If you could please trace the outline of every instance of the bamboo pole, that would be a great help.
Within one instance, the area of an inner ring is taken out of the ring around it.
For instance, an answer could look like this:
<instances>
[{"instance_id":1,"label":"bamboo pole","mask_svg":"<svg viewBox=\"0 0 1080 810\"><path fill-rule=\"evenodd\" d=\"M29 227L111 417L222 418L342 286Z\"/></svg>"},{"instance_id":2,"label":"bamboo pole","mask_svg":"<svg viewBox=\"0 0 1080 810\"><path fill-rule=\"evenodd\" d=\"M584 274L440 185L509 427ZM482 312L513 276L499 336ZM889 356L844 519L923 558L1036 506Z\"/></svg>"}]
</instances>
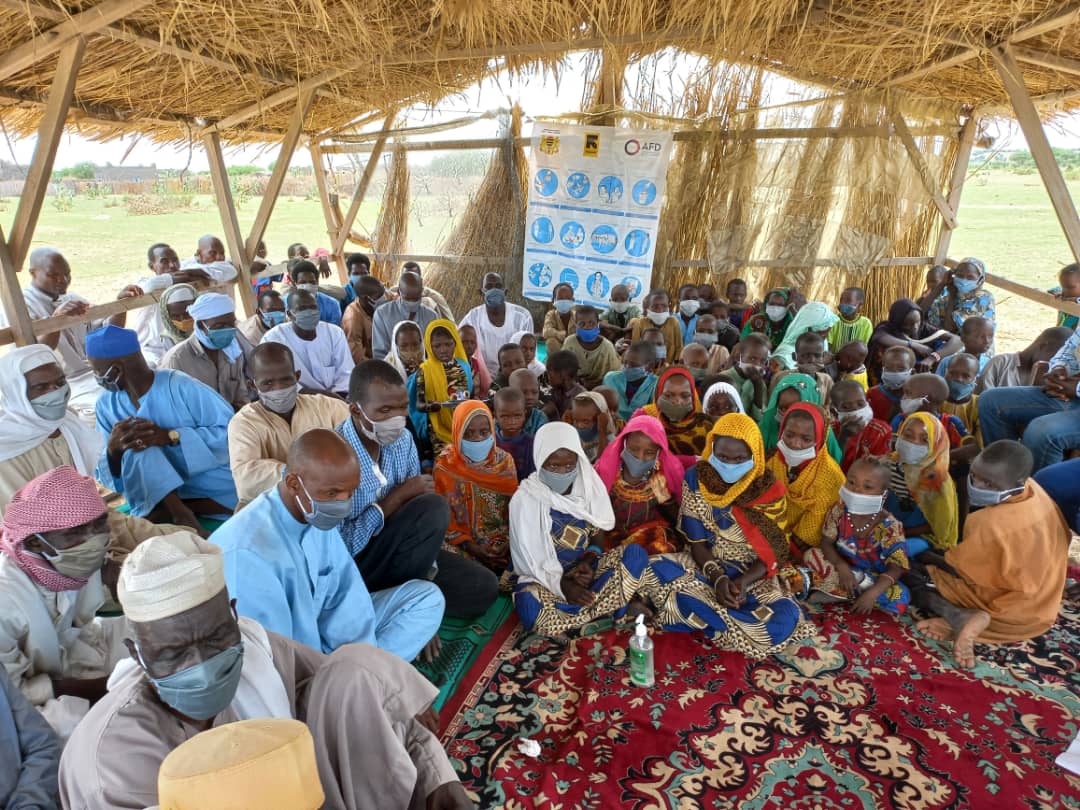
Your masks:
<instances>
[{"instance_id":1,"label":"bamboo pole","mask_svg":"<svg viewBox=\"0 0 1080 810\"><path fill-rule=\"evenodd\" d=\"M1080 261L1080 225L1076 209L1035 107L1026 88L1021 70L1008 45L1002 45L991 50L997 70L1017 118L1071 250L1075 259Z\"/></svg>"},{"instance_id":2,"label":"bamboo pole","mask_svg":"<svg viewBox=\"0 0 1080 810\"><path fill-rule=\"evenodd\" d=\"M8 340L2 342L15 342L19 347L36 343L31 319L21 290L16 267L12 259L8 245L0 232L0 299L10 327L4 331L8 333Z\"/></svg>"},{"instance_id":3,"label":"bamboo pole","mask_svg":"<svg viewBox=\"0 0 1080 810\"><path fill-rule=\"evenodd\" d=\"M335 220L333 207L330 201L326 168L323 154L319 144L314 141L310 141L309 146L316 184L321 206L326 224L328 238L332 246L338 234L337 224ZM344 257L340 252L331 252L337 268L339 281L344 285L347 280L347 270Z\"/></svg>"},{"instance_id":4,"label":"bamboo pole","mask_svg":"<svg viewBox=\"0 0 1080 810\"><path fill-rule=\"evenodd\" d=\"M256 306L251 281L250 268L235 208L219 135L215 130L205 135L204 144L207 154L215 196L229 252L237 266L240 289L241 304L246 317L255 314Z\"/></svg>"},{"instance_id":5,"label":"bamboo pole","mask_svg":"<svg viewBox=\"0 0 1080 810\"><path fill-rule=\"evenodd\" d=\"M955 229L956 223L955 213L943 196L935 178L919 148L899 108L894 106L891 117L896 132L933 203L938 209L948 229Z\"/></svg>"},{"instance_id":6,"label":"bamboo pole","mask_svg":"<svg viewBox=\"0 0 1080 810\"><path fill-rule=\"evenodd\" d=\"M11 260L17 272L21 268L26 258L49 184L57 151L73 96L79 69L85 49L85 40L77 37L62 48L46 106L39 125L37 141L8 239Z\"/></svg>"},{"instance_id":7,"label":"bamboo pole","mask_svg":"<svg viewBox=\"0 0 1080 810\"><path fill-rule=\"evenodd\" d=\"M958 214L963 189L977 128L977 121L974 116L969 116L962 127L954 164L951 172L948 205L953 212ZM952 236L956 226L951 227L945 222L939 234L934 257L934 264L941 264L947 256Z\"/></svg>"},{"instance_id":8,"label":"bamboo pole","mask_svg":"<svg viewBox=\"0 0 1080 810\"><path fill-rule=\"evenodd\" d=\"M336 255L340 255L357 216L368 187L372 179L379 158L385 145L386 139L385 133L378 139L373 148L361 178L356 187L348 210L342 222L337 235L333 242L331 252ZM389 130L396 115L396 110L387 115L383 126L383 130Z\"/></svg>"},{"instance_id":9,"label":"bamboo pole","mask_svg":"<svg viewBox=\"0 0 1080 810\"><path fill-rule=\"evenodd\" d=\"M991 273L986 273L986 282L1027 299L1070 314L1080 316L1080 305L1074 301L1058 299L1046 292Z\"/></svg>"}]
</instances>

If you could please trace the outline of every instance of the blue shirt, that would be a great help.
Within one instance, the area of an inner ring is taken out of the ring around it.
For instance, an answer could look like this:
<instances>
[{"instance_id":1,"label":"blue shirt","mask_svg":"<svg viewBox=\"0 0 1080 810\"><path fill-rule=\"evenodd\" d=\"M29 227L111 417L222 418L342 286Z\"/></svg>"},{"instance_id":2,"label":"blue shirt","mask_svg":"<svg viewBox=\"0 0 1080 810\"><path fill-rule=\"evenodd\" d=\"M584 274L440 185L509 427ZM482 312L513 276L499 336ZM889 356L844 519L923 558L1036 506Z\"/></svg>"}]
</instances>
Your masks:
<instances>
[{"instance_id":1,"label":"blue shirt","mask_svg":"<svg viewBox=\"0 0 1080 810\"><path fill-rule=\"evenodd\" d=\"M359 460L361 469L360 484L353 496L352 511L340 527L339 531L349 553L354 557L365 548L373 536L379 533L384 525L383 513L376 504L392 490L411 478L421 474L419 458L412 436L406 429L393 444L381 448L378 464L374 461L361 442L351 417L342 423L334 430L351 445Z\"/></svg>"},{"instance_id":2,"label":"blue shirt","mask_svg":"<svg viewBox=\"0 0 1080 810\"><path fill-rule=\"evenodd\" d=\"M699 316L696 313L687 324L680 312L675 314L681 331L684 346L693 342Z\"/></svg>"},{"instance_id":3,"label":"blue shirt","mask_svg":"<svg viewBox=\"0 0 1080 810\"><path fill-rule=\"evenodd\" d=\"M337 529L321 530L296 520L285 507L277 486L263 493L216 530L210 539L223 550L225 578L230 596L237 599L237 611L270 630L328 654L346 643L361 642L377 645L375 613L372 601L358 568L341 541Z\"/></svg>"},{"instance_id":4,"label":"blue shirt","mask_svg":"<svg viewBox=\"0 0 1080 810\"><path fill-rule=\"evenodd\" d=\"M1078 354L1080 350L1080 328L1078 328L1052 358L1049 364L1051 370L1057 367L1064 367L1069 377L1080 375L1080 358Z\"/></svg>"},{"instance_id":5,"label":"blue shirt","mask_svg":"<svg viewBox=\"0 0 1080 810\"><path fill-rule=\"evenodd\" d=\"M936 374L944 377L952 360L957 355L949 355L940 360L935 370ZM982 354L978 356L978 374L981 374L990 360L990 356L986 354Z\"/></svg>"},{"instance_id":6,"label":"blue shirt","mask_svg":"<svg viewBox=\"0 0 1080 810\"><path fill-rule=\"evenodd\" d=\"M5 672L0 669L0 807L21 808L48 808L59 807L58 770L62 748L59 740L45 719L10 680Z\"/></svg>"},{"instance_id":7,"label":"blue shirt","mask_svg":"<svg viewBox=\"0 0 1080 810\"><path fill-rule=\"evenodd\" d=\"M342 307L340 302L331 296L318 292L316 297L320 314L320 319L324 322L331 323L340 326L342 318Z\"/></svg>"}]
</instances>

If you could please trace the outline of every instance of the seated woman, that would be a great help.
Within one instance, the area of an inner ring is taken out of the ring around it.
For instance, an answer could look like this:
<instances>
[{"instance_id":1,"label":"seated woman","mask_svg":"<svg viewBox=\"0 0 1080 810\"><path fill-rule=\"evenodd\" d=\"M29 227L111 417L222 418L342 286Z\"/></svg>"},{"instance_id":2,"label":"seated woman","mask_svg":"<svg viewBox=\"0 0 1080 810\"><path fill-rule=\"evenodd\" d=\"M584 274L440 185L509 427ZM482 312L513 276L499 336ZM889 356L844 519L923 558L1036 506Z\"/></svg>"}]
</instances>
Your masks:
<instances>
[{"instance_id":1,"label":"seated woman","mask_svg":"<svg viewBox=\"0 0 1080 810\"><path fill-rule=\"evenodd\" d=\"M680 515L681 530L690 542L690 558L713 587L725 629L714 636L724 648L739 651L752 658L763 658L782 649L792 640L813 636L816 628L804 619L799 604L782 590L776 574L791 556L784 526L786 508L784 486L767 469L761 435L754 421L744 414L729 414L720 418L707 438L707 448L696 465L687 471Z\"/></svg>"},{"instance_id":2,"label":"seated woman","mask_svg":"<svg viewBox=\"0 0 1080 810\"><path fill-rule=\"evenodd\" d=\"M732 384L721 380L708 386L702 400L702 409L706 415L715 420L729 413L745 413L743 404L740 394Z\"/></svg>"},{"instance_id":3,"label":"seated woman","mask_svg":"<svg viewBox=\"0 0 1080 810\"><path fill-rule=\"evenodd\" d=\"M675 366L670 368L661 375L657 385L654 403L638 410L633 416L648 415L659 420L664 429L670 451L679 457L685 467L692 466L705 447L705 440L714 420L703 413L693 377L687 369Z\"/></svg>"},{"instance_id":4,"label":"seated woman","mask_svg":"<svg viewBox=\"0 0 1080 810\"><path fill-rule=\"evenodd\" d=\"M770 452L775 449L779 440L780 425L788 408L799 402L807 403L821 407L822 401L815 379L799 372L784 376L772 391L769 401L760 421L760 427L766 452ZM827 433L826 446L829 455L838 463L842 460L842 450L830 427Z\"/></svg>"},{"instance_id":5,"label":"seated woman","mask_svg":"<svg viewBox=\"0 0 1080 810\"><path fill-rule=\"evenodd\" d=\"M786 527L795 556L800 556L804 550L820 546L822 525L827 513L837 499L845 478L838 464L825 451L827 424L819 406L799 402L788 408L783 419L780 439L767 464L768 470L787 487Z\"/></svg>"},{"instance_id":6,"label":"seated woman","mask_svg":"<svg viewBox=\"0 0 1080 810\"><path fill-rule=\"evenodd\" d=\"M973 317L980 317L988 320L992 329L996 323L996 305L993 293L985 289L986 271L985 263L976 257L966 257L942 281L937 289L939 293L925 314L925 320L933 327L947 330L955 335L959 335L966 320ZM991 358L994 353L993 339L985 354Z\"/></svg>"},{"instance_id":7,"label":"seated woman","mask_svg":"<svg viewBox=\"0 0 1080 810\"><path fill-rule=\"evenodd\" d=\"M400 321L393 329L391 339L391 349L384 359L389 363L401 374L403 381L407 381L417 370L426 357L424 346L424 337L418 325L411 321Z\"/></svg>"},{"instance_id":8,"label":"seated woman","mask_svg":"<svg viewBox=\"0 0 1080 810\"><path fill-rule=\"evenodd\" d=\"M472 377L471 368L455 326L450 321L438 319L429 323L425 340L425 350L427 357L408 382L411 420L418 435L429 442L436 458L451 439L453 408L472 397Z\"/></svg>"},{"instance_id":9,"label":"seated woman","mask_svg":"<svg viewBox=\"0 0 1080 810\"><path fill-rule=\"evenodd\" d=\"M962 349L962 342L959 337L942 328L933 326L924 319L922 312L913 300L905 298L894 302L890 307L887 319L877 324L871 338L866 366L872 383L880 383L885 350L895 346L907 347L916 355L916 361L921 370L932 371L942 357L954 354Z\"/></svg>"},{"instance_id":10,"label":"seated woman","mask_svg":"<svg viewBox=\"0 0 1080 810\"><path fill-rule=\"evenodd\" d=\"M886 507L904 526L908 556L911 560L931 548L944 551L956 545L958 534L958 504L955 486L949 472L950 457L948 437L942 423L930 413L917 412L904 419L897 434L896 449L890 457L892 469Z\"/></svg>"},{"instance_id":11,"label":"seated woman","mask_svg":"<svg viewBox=\"0 0 1080 810\"><path fill-rule=\"evenodd\" d=\"M607 548L636 544L655 554L675 552L680 544L674 530L682 494L683 466L668 448L663 426L653 417L642 415L631 419L595 464L595 469L609 492L615 519L615 527L606 533L605 539Z\"/></svg>"},{"instance_id":12,"label":"seated woman","mask_svg":"<svg viewBox=\"0 0 1080 810\"><path fill-rule=\"evenodd\" d=\"M518 487L514 461L507 453L495 446L494 422L485 404L474 400L462 403L454 411L452 423L452 439L434 463L434 490L448 502L450 513L450 523L445 540L445 547L468 558L476 560L497 573L502 573L509 563L509 501Z\"/></svg>"}]
</instances>

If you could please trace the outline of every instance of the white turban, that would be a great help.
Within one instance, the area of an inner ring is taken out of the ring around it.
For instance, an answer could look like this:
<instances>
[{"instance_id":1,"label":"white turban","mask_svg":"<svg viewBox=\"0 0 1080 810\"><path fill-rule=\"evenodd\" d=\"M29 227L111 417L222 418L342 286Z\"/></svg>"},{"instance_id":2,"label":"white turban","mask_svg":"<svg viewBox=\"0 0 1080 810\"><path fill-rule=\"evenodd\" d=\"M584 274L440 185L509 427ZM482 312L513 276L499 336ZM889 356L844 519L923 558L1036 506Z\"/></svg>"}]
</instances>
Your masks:
<instances>
[{"instance_id":1,"label":"white turban","mask_svg":"<svg viewBox=\"0 0 1080 810\"><path fill-rule=\"evenodd\" d=\"M193 303L188 306L188 313L195 321L202 321L211 319L235 312L235 303L232 297L221 293L211 292L205 292L198 296Z\"/></svg>"},{"instance_id":2,"label":"white turban","mask_svg":"<svg viewBox=\"0 0 1080 810\"><path fill-rule=\"evenodd\" d=\"M118 596L126 617L131 621L142 622L154 621L178 614L205 603L225 589L222 552L219 547L186 530L172 534L148 539L138 545L123 563L119 579Z\"/></svg>"}]
</instances>

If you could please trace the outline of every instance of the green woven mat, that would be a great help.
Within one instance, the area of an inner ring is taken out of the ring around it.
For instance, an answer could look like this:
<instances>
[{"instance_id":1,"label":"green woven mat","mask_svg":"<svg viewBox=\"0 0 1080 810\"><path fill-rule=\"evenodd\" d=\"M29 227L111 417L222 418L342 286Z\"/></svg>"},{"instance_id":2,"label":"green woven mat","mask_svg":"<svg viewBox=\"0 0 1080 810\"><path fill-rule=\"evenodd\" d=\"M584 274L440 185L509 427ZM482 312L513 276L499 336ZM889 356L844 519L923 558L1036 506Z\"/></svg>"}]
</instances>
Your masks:
<instances>
[{"instance_id":1,"label":"green woven mat","mask_svg":"<svg viewBox=\"0 0 1080 810\"><path fill-rule=\"evenodd\" d=\"M438 658L430 664L418 661L415 665L440 691L434 705L439 711L457 689L462 679L474 662L484 646L513 610L512 597L501 593L491 607L482 615L473 619L462 619L444 618L439 630L439 637L442 642L442 649Z\"/></svg>"}]
</instances>

